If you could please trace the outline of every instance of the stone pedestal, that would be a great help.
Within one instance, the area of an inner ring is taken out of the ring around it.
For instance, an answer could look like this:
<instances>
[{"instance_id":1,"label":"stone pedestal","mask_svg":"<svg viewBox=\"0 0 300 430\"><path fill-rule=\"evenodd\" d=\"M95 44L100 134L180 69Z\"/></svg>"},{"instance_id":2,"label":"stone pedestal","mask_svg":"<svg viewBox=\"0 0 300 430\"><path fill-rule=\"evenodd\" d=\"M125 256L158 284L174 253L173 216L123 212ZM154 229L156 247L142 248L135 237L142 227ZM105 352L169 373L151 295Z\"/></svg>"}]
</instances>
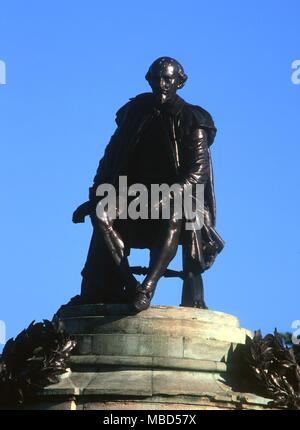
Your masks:
<instances>
[{"instance_id":1,"label":"stone pedestal","mask_svg":"<svg viewBox=\"0 0 300 430\"><path fill-rule=\"evenodd\" d=\"M71 368L69 373L62 376L58 384L46 387L32 405L31 409L140 409L155 410L180 409L262 409L267 407L268 400L251 394L235 392L224 382L227 377L240 378L238 360L234 362L230 359L232 351L244 343L246 334L251 335L247 330L240 328L238 319L231 315L207 310L179 307L153 306L144 312L134 314L128 305L100 305L67 306L62 307L59 312L60 318L64 321L67 331L77 339L77 345L71 360Z\"/></svg>"}]
</instances>

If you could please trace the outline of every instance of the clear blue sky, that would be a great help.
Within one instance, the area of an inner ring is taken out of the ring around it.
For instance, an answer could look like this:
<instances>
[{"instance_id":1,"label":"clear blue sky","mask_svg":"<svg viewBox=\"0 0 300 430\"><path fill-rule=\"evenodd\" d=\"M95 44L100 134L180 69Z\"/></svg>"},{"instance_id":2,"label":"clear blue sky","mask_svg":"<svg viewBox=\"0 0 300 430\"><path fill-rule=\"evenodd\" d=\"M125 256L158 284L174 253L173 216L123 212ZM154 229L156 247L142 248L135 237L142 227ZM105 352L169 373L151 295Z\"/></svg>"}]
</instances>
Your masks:
<instances>
[{"instance_id":1,"label":"clear blue sky","mask_svg":"<svg viewBox=\"0 0 300 430\"><path fill-rule=\"evenodd\" d=\"M204 106L213 116L219 132L212 149L217 200L217 229L227 244L213 267L204 277L207 303L209 308L237 315L243 326L252 329L260 328L266 333L276 326L281 330L289 330L293 320L300 319L299 293L300 255L299 210L299 184L300 86L291 83L291 63L300 57L299 23L300 9L299 1L259 0L236 1L232 0L142 1L32 1L1 0L0 5L0 59L5 61L7 68L7 84L0 86L0 105L1 271L0 319L7 324L7 337L14 336L34 319L50 318L60 305L80 291L80 272L85 260L91 234L91 224L73 225L71 219L73 209L86 199L98 162L113 131L115 111L132 96L148 90L144 75L151 62L161 55L173 56L183 64L190 79L180 94L187 101ZM164 281L159 284L154 303L176 305L180 302L181 281ZM147 251L135 251L131 262L147 264ZM181 262L179 254L170 266L180 268Z\"/></svg>"}]
</instances>

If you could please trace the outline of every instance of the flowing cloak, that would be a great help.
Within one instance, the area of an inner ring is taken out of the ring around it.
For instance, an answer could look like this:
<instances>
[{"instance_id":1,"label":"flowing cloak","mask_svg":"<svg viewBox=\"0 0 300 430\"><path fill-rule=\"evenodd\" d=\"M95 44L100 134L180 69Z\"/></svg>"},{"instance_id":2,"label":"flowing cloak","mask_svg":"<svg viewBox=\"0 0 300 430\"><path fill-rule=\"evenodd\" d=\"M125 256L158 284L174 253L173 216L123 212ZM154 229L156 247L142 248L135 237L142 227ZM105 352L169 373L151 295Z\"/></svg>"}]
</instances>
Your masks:
<instances>
[{"instance_id":1,"label":"flowing cloak","mask_svg":"<svg viewBox=\"0 0 300 430\"><path fill-rule=\"evenodd\" d=\"M180 166L184 164L185 150L189 136L197 129L205 129L207 137L209 164L209 173L204 190L204 224L202 228L187 230L183 221L181 241L183 248L183 255L184 269L202 272L212 265L217 255L224 247L224 242L215 230L216 216L216 207L214 190L213 173L210 151L210 147L214 140L216 131L211 115L201 107L189 104L177 95L172 104L162 105L161 109L165 110L164 115L171 142L172 162L180 175ZM108 183L118 188L119 176L128 175L128 167L134 150L151 121L157 107L152 93L143 93L132 99L119 110L116 115L117 128L105 150L104 155L100 161L93 185L90 189L90 199L94 208L97 203L96 192L98 185ZM83 278L87 278L95 277L97 272L99 277L101 262L105 261L106 269L108 256L101 255L104 251L103 240L97 232L94 224L94 232L91 243L86 264L82 272ZM83 279L83 290L86 290L87 286Z\"/></svg>"}]
</instances>

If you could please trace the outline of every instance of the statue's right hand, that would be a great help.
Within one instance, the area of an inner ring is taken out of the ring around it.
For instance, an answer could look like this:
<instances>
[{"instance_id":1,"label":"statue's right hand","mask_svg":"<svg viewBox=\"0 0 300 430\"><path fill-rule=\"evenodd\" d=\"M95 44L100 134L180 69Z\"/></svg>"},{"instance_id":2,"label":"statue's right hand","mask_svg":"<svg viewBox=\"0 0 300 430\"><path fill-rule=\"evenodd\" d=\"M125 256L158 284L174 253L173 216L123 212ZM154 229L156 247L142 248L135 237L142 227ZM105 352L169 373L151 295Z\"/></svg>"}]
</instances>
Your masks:
<instances>
[{"instance_id":1,"label":"statue's right hand","mask_svg":"<svg viewBox=\"0 0 300 430\"><path fill-rule=\"evenodd\" d=\"M84 223L85 219L85 217L91 214L91 203L88 201L82 204L74 211L72 219L73 223Z\"/></svg>"}]
</instances>

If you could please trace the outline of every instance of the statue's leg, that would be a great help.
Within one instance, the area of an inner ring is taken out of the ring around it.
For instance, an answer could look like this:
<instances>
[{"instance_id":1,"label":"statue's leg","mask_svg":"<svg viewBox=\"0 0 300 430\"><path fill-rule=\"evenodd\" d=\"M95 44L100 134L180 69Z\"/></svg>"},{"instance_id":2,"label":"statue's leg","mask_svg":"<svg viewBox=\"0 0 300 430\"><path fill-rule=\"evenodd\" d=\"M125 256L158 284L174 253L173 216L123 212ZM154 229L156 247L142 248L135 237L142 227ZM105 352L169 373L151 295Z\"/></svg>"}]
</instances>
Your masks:
<instances>
[{"instance_id":1,"label":"statue's leg","mask_svg":"<svg viewBox=\"0 0 300 430\"><path fill-rule=\"evenodd\" d=\"M202 277L200 273L196 274L192 272L187 272L185 276L182 293L181 306L188 307L194 307L202 309L207 309L204 299L204 293L203 282Z\"/></svg>"},{"instance_id":2,"label":"statue's leg","mask_svg":"<svg viewBox=\"0 0 300 430\"><path fill-rule=\"evenodd\" d=\"M202 271L199 263L194 262L190 259L186 258L183 258L183 265L184 277L183 288L182 293L181 306L188 307L194 307L202 309L207 309L204 298L204 293L203 280L201 274Z\"/></svg>"},{"instance_id":3,"label":"statue's leg","mask_svg":"<svg viewBox=\"0 0 300 430\"><path fill-rule=\"evenodd\" d=\"M84 268L82 271L82 278L80 302L83 303L123 303L125 298L124 289L124 283L116 267L116 265L107 247L99 230L96 226L93 231L93 234Z\"/></svg>"},{"instance_id":4,"label":"statue's leg","mask_svg":"<svg viewBox=\"0 0 300 430\"><path fill-rule=\"evenodd\" d=\"M182 220L173 217L169 220L163 220L162 231L158 244L151 251L151 256L149 270L148 274L141 285L138 288L136 297L134 303L135 308L140 311L146 309L150 306L150 302L152 298L158 281L164 274L169 264L176 254L179 242L182 224Z\"/></svg>"},{"instance_id":5,"label":"statue's leg","mask_svg":"<svg viewBox=\"0 0 300 430\"><path fill-rule=\"evenodd\" d=\"M128 256L130 250L126 248L124 243L120 235L115 227L115 220L111 219L108 214L108 210L104 210L101 215L101 217L98 217L97 221L99 229L103 236L105 242L116 264L117 269L120 272L127 290L127 293L133 297L137 286L138 282L131 272L128 260ZM118 214L118 207L117 209L117 216Z\"/></svg>"}]
</instances>

